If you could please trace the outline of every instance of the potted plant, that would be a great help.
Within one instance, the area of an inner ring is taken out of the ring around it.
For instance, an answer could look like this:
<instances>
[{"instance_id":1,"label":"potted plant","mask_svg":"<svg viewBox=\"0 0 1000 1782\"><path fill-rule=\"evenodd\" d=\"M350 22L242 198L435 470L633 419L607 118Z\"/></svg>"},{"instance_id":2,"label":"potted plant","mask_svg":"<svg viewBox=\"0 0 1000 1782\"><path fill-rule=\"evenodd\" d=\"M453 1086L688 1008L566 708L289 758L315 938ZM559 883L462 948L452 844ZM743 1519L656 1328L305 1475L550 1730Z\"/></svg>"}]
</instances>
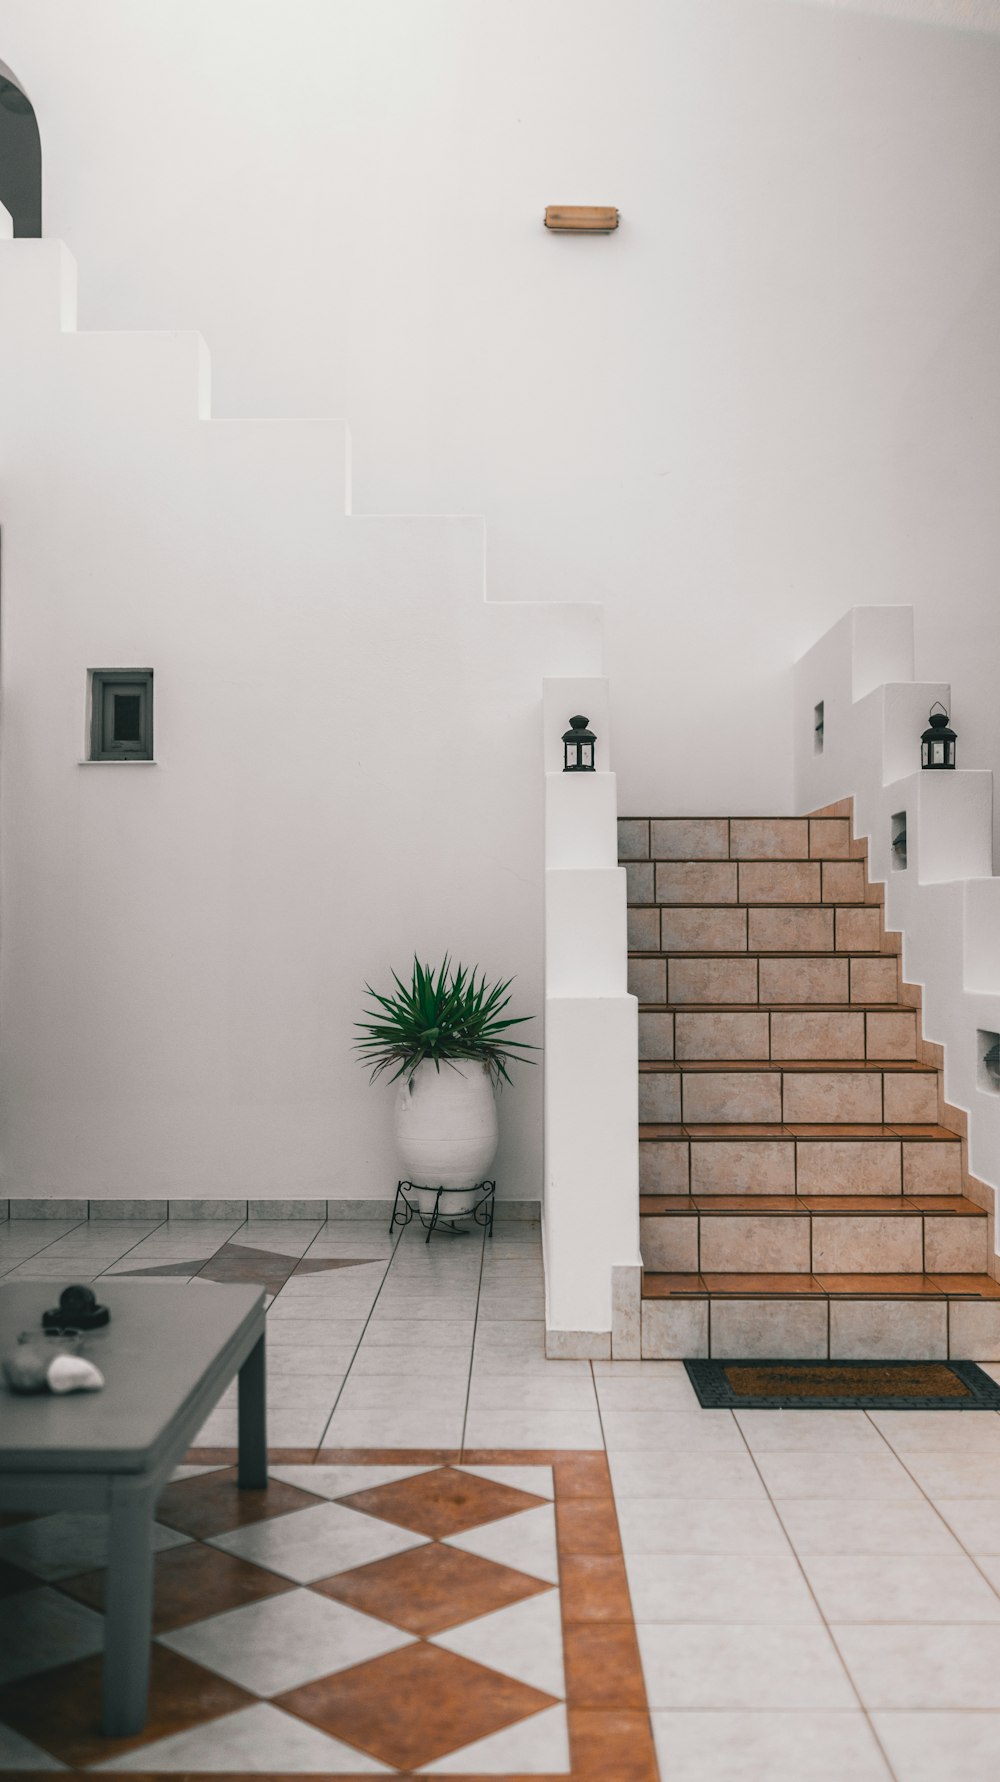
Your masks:
<instances>
[{"instance_id":1,"label":"potted plant","mask_svg":"<svg viewBox=\"0 0 1000 1782\"><path fill-rule=\"evenodd\" d=\"M511 979L488 985L484 974L458 965L453 971L448 956L436 971L414 958L409 986L394 973L395 992L385 996L365 986L375 1006L366 1012L370 1018L357 1024L363 1036L354 1043L363 1062L371 1066L371 1081L389 1069L400 1084L395 1103L395 1135L404 1177L424 1192L417 1197L423 1211L433 1211L438 1188L471 1191L466 1195L450 1192L442 1212L453 1216L470 1209L476 1200L471 1190L486 1177L496 1151L499 1131L493 1089L510 1080L506 1064L534 1047L509 1035L512 1028L532 1018L505 1016Z\"/></svg>"}]
</instances>

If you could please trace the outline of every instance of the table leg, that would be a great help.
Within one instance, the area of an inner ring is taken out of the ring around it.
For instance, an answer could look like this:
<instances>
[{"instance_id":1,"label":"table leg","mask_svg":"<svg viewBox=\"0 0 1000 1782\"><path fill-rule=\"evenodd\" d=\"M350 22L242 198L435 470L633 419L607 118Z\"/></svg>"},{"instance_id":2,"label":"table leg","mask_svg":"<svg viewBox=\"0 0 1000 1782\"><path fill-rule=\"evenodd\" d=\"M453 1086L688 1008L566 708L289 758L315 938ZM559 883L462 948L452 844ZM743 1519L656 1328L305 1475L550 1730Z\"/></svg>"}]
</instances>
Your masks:
<instances>
[{"instance_id":1,"label":"table leg","mask_svg":"<svg viewBox=\"0 0 1000 1782\"><path fill-rule=\"evenodd\" d=\"M112 1738L140 1733L146 1721L150 1654L153 1578L152 1531L154 1495L150 1488L117 1482L112 1486L103 1673L103 1732Z\"/></svg>"},{"instance_id":2,"label":"table leg","mask_svg":"<svg viewBox=\"0 0 1000 1782\"><path fill-rule=\"evenodd\" d=\"M238 1404L239 1408L238 1425L238 1483L240 1488L266 1488L268 1482L267 1459L265 1376L265 1339L263 1333L239 1371Z\"/></svg>"}]
</instances>

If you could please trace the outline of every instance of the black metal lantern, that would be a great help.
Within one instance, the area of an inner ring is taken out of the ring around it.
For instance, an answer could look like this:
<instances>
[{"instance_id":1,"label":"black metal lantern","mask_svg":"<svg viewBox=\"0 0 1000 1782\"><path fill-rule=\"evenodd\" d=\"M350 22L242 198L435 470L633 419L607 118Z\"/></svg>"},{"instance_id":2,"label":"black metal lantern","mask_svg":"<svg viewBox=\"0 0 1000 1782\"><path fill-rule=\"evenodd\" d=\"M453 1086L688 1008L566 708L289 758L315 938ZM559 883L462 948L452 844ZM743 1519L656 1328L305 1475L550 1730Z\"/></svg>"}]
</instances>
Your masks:
<instances>
[{"instance_id":1,"label":"black metal lantern","mask_svg":"<svg viewBox=\"0 0 1000 1782\"><path fill-rule=\"evenodd\" d=\"M564 772L595 771L595 753L596 737L588 727L588 718L579 714L570 718L570 729L564 733L562 739L564 747Z\"/></svg>"},{"instance_id":2,"label":"black metal lantern","mask_svg":"<svg viewBox=\"0 0 1000 1782\"><path fill-rule=\"evenodd\" d=\"M929 714L929 728L922 733L921 744L921 764L923 769L954 769L956 765L956 734L949 726L949 715L941 703L936 701Z\"/></svg>"}]
</instances>

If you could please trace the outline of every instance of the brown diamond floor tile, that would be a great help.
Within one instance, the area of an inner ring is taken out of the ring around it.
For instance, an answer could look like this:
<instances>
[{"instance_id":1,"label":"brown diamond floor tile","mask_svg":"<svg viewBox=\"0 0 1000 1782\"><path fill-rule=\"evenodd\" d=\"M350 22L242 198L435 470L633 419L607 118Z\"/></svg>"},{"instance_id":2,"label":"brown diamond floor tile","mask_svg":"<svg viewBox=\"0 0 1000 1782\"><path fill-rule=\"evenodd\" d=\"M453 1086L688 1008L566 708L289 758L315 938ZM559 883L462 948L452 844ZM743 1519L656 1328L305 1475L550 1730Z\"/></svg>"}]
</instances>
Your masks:
<instances>
[{"instance_id":1,"label":"brown diamond floor tile","mask_svg":"<svg viewBox=\"0 0 1000 1782\"><path fill-rule=\"evenodd\" d=\"M620 1553L604 1555L567 1553L560 1556L560 1587L564 1622L607 1622L628 1623L633 1616L624 1561Z\"/></svg>"},{"instance_id":2,"label":"brown diamond floor tile","mask_svg":"<svg viewBox=\"0 0 1000 1782\"><path fill-rule=\"evenodd\" d=\"M274 1699L277 1706L292 1712L381 1761L405 1770L427 1765L466 1744L489 1735L555 1703L553 1697L444 1650L421 1642L317 1681Z\"/></svg>"},{"instance_id":3,"label":"brown diamond floor tile","mask_svg":"<svg viewBox=\"0 0 1000 1782\"><path fill-rule=\"evenodd\" d=\"M301 1276L337 1270L371 1265L376 1262L385 1262L384 1258L347 1257L343 1258L311 1258L307 1257L297 1263L293 1271L294 1276Z\"/></svg>"},{"instance_id":4,"label":"brown diamond floor tile","mask_svg":"<svg viewBox=\"0 0 1000 1782\"><path fill-rule=\"evenodd\" d=\"M182 1627L210 1616L294 1589L292 1581L197 1541L159 1553L154 1561L154 1593L153 1634ZM102 1569L59 1582L58 1589L95 1609L103 1610L106 1572Z\"/></svg>"},{"instance_id":5,"label":"brown diamond floor tile","mask_svg":"<svg viewBox=\"0 0 1000 1782\"><path fill-rule=\"evenodd\" d=\"M414 1634L429 1636L552 1588L543 1581L455 1548L430 1544L342 1573L312 1585L313 1590Z\"/></svg>"},{"instance_id":6,"label":"brown diamond floor tile","mask_svg":"<svg viewBox=\"0 0 1000 1782\"><path fill-rule=\"evenodd\" d=\"M449 1468L443 1468L404 1480L355 1493L340 1500L345 1505L435 1539L458 1533L544 1503L543 1498L496 1482Z\"/></svg>"},{"instance_id":7,"label":"brown diamond floor tile","mask_svg":"<svg viewBox=\"0 0 1000 1782\"><path fill-rule=\"evenodd\" d=\"M155 1643L151 1649L149 1713L142 1733L122 1740L106 1738L100 1730L102 1658L98 1655L21 1679L0 1689L0 1720L72 1768L98 1763L130 1750L137 1752L136 1770L141 1770L141 1746L253 1704L256 1699L241 1688Z\"/></svg>"},{"instance_id":8,"label":"brown diamond floor tile","mask_svg":"<svg viewBox=\"0 0 1000 1782\"><path fill-rule=\"evenodd\" d=\"M200 1278L216 1282L259 1285L272 1294L278 1294L295 1268L298 1259L227 1242L198 1272Z\"/></svg>"},{"instance_id":9,"label":"brown diamond floor tile","mask_svg":"<svg viewBox=\"0 0 1000 1782\"><path fill-rule=\"evenodd\" d=\"M324 1502L323 1498L273 1479L265 1490L240 1490L236 1484L237 1472L234 1468L175 1482L167 1486L157 1503L156 1516L158 1521L198 1539L204 1539L265 1519Z\"/></svg>"},{"instance_id":10,"label":"brown diamond floor tile","mask_svg":"<svg viewBox=\"0 0 1000 1782\"><path fill-rule=\"evenodd\" d=\"M570 1707L568 1715L572 1765L572 1782L660 1782L648 1712L636 1710L620 1710L600 1711Z\"/></svg>"}]
</instances>

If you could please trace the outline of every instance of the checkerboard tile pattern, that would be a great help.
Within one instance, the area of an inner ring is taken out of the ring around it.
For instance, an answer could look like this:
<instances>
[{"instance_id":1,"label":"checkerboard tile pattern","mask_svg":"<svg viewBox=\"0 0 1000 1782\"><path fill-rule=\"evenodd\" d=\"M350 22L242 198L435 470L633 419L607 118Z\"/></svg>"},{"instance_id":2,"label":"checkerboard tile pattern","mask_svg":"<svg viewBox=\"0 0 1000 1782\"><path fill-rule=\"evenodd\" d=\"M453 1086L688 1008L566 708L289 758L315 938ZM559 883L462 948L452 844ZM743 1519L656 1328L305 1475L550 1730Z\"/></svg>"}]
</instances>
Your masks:
<instances>
[{"instance_id":1,"label":"checkerboard tile pattern","mask_svg":"<svg viewBox=\"0 0 1000 1782\"><path fill-rule=\"evenodd\" d=\"M607 1464L603 1452L518 1451L439 1456L423 1451L280 1456L267 1492L239 1492L231 1455L193 1454L160 1499L150 1712L143 1734L122 1741L103 1738L98 1724L104 1578L93 1530L79 1530L81 1563L74 1565L72 1531L46 1531L50 1518L9 1518L0 1531L0 1581L6 1631L0 1652L0 1769L184 1777L413 1775L578 1782L656 1782L657 1769Z\"/></svg>"}]
</instances>

